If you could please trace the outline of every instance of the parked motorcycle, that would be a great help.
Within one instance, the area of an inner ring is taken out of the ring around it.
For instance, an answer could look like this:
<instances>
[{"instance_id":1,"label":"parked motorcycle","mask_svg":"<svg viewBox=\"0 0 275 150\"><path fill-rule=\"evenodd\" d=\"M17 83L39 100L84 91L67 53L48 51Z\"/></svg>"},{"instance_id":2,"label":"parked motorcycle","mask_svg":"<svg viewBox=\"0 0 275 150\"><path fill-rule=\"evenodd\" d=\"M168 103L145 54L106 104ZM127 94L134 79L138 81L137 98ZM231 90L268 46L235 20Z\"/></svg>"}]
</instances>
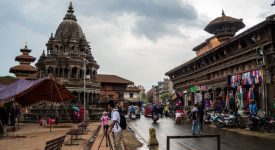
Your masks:
<instances>
[{"instance_id":1,"label":"parked motorcycle","mask_svg":"<svg viewBox=\"0 0 275 150\"><path fill-rule=\"evenodd\" d=\"M219 117L219 115L218 115L213 112L210 114L210 122L215 125L217 124Z\"/></svg>"},{"instance_id":2,"label":"parked motorcycle","mask_svg":"<svg viewBox=\"0 0 275 150\"><path fill-rule=\"evenodd\" d=\"M259 131L259 125L260 117L254 114L250 114L249 117L249 122L248 126L249 130L254 131Z\"/></svg>"},{"instance_id":3,"label":"parked motorcycle","mask_svg":"<svg viewBox=\"0 0 275 150\"><path fill-rule=\"evenodd\" d=\"M186 108L186 114L188 118L188 119L192 119L192 113L190 107L186 107L185 110Z\"/></svg>"},{"instance_id":4,"label":"parked motorcycle","mask_svg":"<svg viewBox=\"0 0 275 150\"><path fill-rule=\"evenodd\" d=\"M262 117L262 118L256 115L251 115L253 114L249 115L249 121L250 121L248 126L249 128L249 130L254 131L271 132L275 132L275 121L269 117L268 116Z\"/></svg>"},{"instance_id":5,"label":"parked motorcycle","mask_svg":"<svg viewBox=\"0 0 275 150\"><path fill-rule=\"evenodd\" d=\"M225 116L223 113L222 115L218 117L218 121L216 125L218 128L229 127L237 127L241 129L244 129L245 127L243 119L240 114L237 113L233 115Z\"/></svg>"},{"instance_id":6,"label":"parked motorcycle","mask_svg":"<svg viewBox=\"0 0 275 150\"><path fill-rule=\"evenodd\" d=\"M210 124L211 122L211 115L206 113L203 117L203 123L206 124Z\"/></svg>"}]
</instances>

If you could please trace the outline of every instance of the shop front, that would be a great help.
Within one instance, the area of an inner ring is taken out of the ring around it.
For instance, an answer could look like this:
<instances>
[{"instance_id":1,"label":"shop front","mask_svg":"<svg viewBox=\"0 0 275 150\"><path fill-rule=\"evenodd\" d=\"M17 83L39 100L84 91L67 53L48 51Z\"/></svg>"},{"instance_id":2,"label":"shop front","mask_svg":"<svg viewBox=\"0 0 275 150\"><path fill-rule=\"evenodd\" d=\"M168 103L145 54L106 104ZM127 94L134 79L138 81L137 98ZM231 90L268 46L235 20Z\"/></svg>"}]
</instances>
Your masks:
<instances>
[{"instance_id":1,"label":"shop front","mask_svg":"<svg viewBox=\"0 0 275 150\"><path fill-rule=\"evenodd\" d=\"M263 108L264 100L263 96L264 91L263 80L263 70L259 69L260 70L255 70L248 72L245 73L228 76L227 84L230 88L230 89L227 93L226 106L228 110L243 112L247 113L256 113Z\"/></svg>"}]
</instances>

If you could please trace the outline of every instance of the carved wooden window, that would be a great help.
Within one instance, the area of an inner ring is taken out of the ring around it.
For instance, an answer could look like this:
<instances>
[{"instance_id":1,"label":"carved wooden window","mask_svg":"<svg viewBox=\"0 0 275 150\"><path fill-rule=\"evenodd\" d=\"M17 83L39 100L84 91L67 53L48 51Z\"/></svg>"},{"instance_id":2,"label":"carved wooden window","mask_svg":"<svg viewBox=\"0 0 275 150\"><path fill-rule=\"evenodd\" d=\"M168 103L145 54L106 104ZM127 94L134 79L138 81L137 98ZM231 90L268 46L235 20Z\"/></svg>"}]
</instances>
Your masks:
<instances>
[{"instance_id":1,"label":"carved wooden window","mask_svg":"<svg viewBox=\"0 0 275 150\"><path fill-rule=\"evenodd\" d=\"M240 71L239 70L239 65L236 65L236 72Z\"/></svg>"}]
</instances>

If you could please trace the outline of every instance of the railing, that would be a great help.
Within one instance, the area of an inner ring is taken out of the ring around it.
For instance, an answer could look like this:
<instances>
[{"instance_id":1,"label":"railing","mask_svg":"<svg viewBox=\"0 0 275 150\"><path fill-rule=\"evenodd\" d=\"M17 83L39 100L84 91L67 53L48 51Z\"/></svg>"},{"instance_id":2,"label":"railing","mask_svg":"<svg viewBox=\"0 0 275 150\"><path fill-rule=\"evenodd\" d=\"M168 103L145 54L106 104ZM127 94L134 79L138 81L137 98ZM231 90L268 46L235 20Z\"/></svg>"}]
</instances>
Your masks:
<instances>
[{"instance_id":1,"label":"railing","mask_svg":"<svg viewBox=\"0 0 275 150\"><path fill-rule=\"evenodd\" d=\"M170 139L174 139L187 138L217 138L217 150L220 150L220 135L196 135L194 136L167 136L167 150L170 150Z\"/></svg>"}]
</instances>

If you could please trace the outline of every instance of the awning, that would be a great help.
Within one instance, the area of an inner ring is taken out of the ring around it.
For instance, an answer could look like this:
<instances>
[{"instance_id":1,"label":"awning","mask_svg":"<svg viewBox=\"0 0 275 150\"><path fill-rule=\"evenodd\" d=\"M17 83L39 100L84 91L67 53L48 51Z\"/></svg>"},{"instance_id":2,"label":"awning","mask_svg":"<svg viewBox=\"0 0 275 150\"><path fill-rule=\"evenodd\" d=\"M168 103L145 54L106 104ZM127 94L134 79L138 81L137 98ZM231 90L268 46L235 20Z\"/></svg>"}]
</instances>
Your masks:
<instances>
[{"instance_id":1,"label":"awning","mask_svg":"<svg viewBox=\"0 0 275 150\"><path fill-rule=\"evenodd\" d=\"M34 80L26 80L22 79L8 85L1 85L0 88L0 102L5 103L9 101L13 101L13 100L19 103L23 106L26 106L31 105L40 101L61 102L75 98L75 96L62 85L56 82L53 78L49 77L46 77L46 78Z\"/></svg>"}]
</instances>

